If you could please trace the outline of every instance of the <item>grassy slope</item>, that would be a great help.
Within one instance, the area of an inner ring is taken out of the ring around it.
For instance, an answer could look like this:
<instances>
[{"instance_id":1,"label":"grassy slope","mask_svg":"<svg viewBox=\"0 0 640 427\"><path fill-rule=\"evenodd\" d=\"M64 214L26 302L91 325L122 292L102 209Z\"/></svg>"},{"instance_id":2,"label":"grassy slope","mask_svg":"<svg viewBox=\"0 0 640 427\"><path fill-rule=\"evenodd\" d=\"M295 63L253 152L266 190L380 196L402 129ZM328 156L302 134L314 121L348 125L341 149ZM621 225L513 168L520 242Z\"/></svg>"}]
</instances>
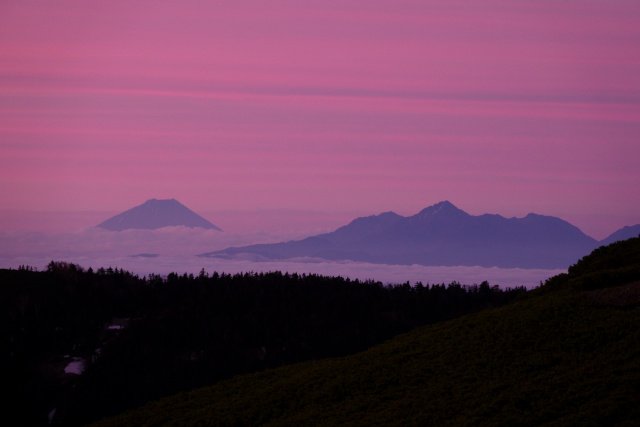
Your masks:
<instances>
[{"instance_id":1,"label":"grassy slope","mask_svg":"<svg viewBox=\"0 0 640 427\"><path fill-rule=\"evenodd\" d=\"M625 421L640 420L640 310L595 305L584 297L567 291L530 299L506 307L419 329L352 357L311 362L233 379L215 386L177 395L108 421L104 425L234 425L331 425L348 423L354 425L545 425L611 425Z\"/></svg>"},{"instance_id":2,"label":"grassy slope","mask_svg":"<svg viewBox=\"0 0 640 427\"><path fill-rule=\"evenodd\" d=\"M551 282L549 288L508 306L421 328L366 351L349 357L310 362L236 378L214 386L176 395L107 421L103 425L345 425L521 425L638 425L640 421L640 312L637 303L630 306L607 305L584 290L594 288L594 270L588 266L598 264L600 272L610 265L599 256L585 258L566 276ZM629 262L639 266L640 242L638 238L632 247L619 245L624 252L635 251ZM587 287L576 286L582 270L589 278ZM620 259L616 251L604 251L614 261ZM601 282L600 289L609 285Z\"/></svg>"}]
</instances>

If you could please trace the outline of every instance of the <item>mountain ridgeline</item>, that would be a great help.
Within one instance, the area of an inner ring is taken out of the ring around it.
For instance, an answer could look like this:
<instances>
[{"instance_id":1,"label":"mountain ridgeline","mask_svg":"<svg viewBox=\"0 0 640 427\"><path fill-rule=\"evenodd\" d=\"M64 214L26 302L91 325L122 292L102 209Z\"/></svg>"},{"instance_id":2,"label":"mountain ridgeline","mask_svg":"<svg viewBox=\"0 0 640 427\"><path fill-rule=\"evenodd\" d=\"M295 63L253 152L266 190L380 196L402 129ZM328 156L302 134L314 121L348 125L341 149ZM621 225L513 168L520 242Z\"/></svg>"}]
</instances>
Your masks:
<instances>
[{"instance_id":1,"label":"mountain ridgeline","mask_svg":"<svg viewBox=\"0 0 640 427\"><path fill-rule=\"evenodd\" d=\"M545 269L566 268L577 259L587 254L599 245L598 241L586 235L576 227L567 222L555 217L530 214L523 218L506 218L499 215L488 214L473 216L444 201L423 210L416 215L404 217L392 212L356 219L349 224L329 233L309 237L302 240L271 244L262 244L229 248L199 255L206 257L231 258L250 255L256 260L270 260L316 258L330 260L348 260L384 264L443 266L474 266L512 268L541 268Z\"/></svg>"}]
</instances>

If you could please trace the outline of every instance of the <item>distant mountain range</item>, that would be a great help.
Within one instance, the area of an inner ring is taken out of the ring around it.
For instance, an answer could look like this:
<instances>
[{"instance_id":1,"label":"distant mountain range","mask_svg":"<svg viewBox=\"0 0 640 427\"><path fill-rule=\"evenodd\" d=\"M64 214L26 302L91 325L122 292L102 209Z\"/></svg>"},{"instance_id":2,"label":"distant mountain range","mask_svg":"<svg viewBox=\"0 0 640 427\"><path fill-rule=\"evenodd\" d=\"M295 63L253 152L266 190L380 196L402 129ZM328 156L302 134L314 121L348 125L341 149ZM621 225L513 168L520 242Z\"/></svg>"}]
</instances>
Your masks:
<instances>
[{"instance_id":1,"label":"distant mountain range","mask_svg":"<svg viewBox=\"0 0 640 427\"><path fill-rule=\"evenodd\" d=\"M355 219L349 224L329 233L312 236L302 240L270 244L260 244L241 247L231 247L223 250L205 253L198 256L234 259L239 257L262 260L304 259L348 260L382 264L441 266L475 266L509 268L541 268L545 269L566 268L602 244L637 236L640 232L640 225L623 228L600 242L586 235L576 227L565 221L555 217L530 214L523 218L508 218L498 215L488 214L473 216L444 201L431 206L412 216L404 217L392 212Z\"/></svg>"},{"instance_id":2,"label":"distant mountain range","mask_svg":"<svg viewBox=\"0 0 640 427\"><path fill-rule=\"evenodd\" d=\"M96 227L102 228L113 231L120 231L130 229L156 229L169 226L175 226L198 227L206 229L222 230L213 224L174 199L161 200L155 199L151 199L140 205L114 216L99 224Z\"/></svg>"}]
</instances>

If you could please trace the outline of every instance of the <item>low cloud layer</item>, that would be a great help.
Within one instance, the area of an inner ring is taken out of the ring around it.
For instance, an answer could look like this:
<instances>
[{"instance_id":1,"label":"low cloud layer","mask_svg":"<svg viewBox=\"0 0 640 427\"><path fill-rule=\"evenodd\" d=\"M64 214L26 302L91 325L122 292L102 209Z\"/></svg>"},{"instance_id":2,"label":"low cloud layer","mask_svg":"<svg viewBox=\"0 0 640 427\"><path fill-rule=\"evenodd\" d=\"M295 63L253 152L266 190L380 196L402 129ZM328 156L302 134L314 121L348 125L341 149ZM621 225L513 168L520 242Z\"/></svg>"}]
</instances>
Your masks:
<instances>
[{"instance_id":1,"label":"low cloud layer","mask_svg":"<svg viewBox=\"0 0 640 427\"><path fill-rule=\"evenodd\" d=\"M231 246L280 241L306 237L300 233L265 233L237 234L219 232L214 230L176 226L163 228L156 230L128 230L115 232L93 227L74 232L60 233L32 232L21 231L0 233L0 256L9 257L31 255L48 255L52 257L75 257L79 256L110 257L130 256L142 253L151 253L164 256L171 255L193 255L209 251L221 249Z\"/></svg>"},{"instance_id":2,"label":"low cloud layer","mask_svg":"<svg viewBox=\"0 0 640 427\"><path fill-rule=\"evenodd\" d=\"M303 238L308 235L300 232L233 234L185 227L168 227L158 230L131 230L116 232L93 228L71 233L15 232L0 233L0 268L16 268L20 265L29 265L42 270L50 260L73 262L86 268L119 267L143 276L152 273L165 275L171 272L197 274L203 268L210 273L215 271L228 273L270 271L310 273L364 280L370 279L387 283L448 283L455 281L468 285L488 280L492 285L533 287L563 270L519 269L509 269L474 267L447 267L383 265L355 262L328 262L316 260L304 260L269 262L255 262L251 260L227 260L198 257L194 255L235 246L239 246L257 243L269 243Z\"/></svg>"}]
</instances>

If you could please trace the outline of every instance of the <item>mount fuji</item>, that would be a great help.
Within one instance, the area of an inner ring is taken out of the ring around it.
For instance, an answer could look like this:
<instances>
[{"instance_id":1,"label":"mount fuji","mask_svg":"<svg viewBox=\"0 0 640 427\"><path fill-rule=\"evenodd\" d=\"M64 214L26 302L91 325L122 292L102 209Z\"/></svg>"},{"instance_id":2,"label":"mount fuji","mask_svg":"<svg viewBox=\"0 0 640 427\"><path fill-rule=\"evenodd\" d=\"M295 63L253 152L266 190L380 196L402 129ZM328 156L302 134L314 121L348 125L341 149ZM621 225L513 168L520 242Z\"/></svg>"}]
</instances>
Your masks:
<instances>
[{"instance_id":1,"label":"mount fuji","mask_svg":"<svg viewBox=\"0 0 640 427\"><path fill-rule=\"evenodd\" d=\"M96 227L102 228L113 231L120 231L130 229L156 229L169 226L176 226L197 227L222 231L222 230L207 220L174 199L161 200L155 199L151 199L140 205L112 217L97 225Z\"/></svg>"}]
</instances>

